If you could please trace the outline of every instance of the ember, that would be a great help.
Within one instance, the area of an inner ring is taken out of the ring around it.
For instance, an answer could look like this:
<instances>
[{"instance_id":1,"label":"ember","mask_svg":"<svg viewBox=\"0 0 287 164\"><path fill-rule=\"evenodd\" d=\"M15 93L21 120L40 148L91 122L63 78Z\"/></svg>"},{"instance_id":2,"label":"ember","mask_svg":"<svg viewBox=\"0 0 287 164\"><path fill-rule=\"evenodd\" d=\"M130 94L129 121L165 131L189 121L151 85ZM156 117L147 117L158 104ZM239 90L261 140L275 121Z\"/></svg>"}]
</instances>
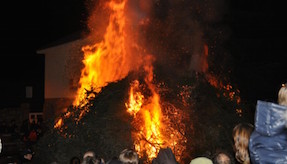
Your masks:
<instances>
[{"instance_id":1,"label":"ember","mask_svg":"<svg viewBox=\"0 0 287 164\"><path fill-rule=\"evenodd\" d=\"M144 99L147 102L143 102L143 98L144 98L140 92L133 92L134 88L138 90L138 81L136 81L131 85L131 89L129 103L127 106L129 113L133 108L134 113L130 113L135 116L132 123L135 130L133 133L134 139L135 148L141 157L147 156L149 162L156 157L158 152L159 152L160 148L171 147L176 149L176 153L180 155L185 151L185 146L186 139L177 130L172 128L169 118L163 114L159 94L157 93L155 85L153 83L153 67L151 64L152 57L147 56L146 65L143 67L146 72L146 76L144 80L148 88L151 92L151 97ZM180 156L177 156L179 162L180 160ZM183 143L184 145L179 145ZM133 98L137 98L136 100ZM169 133L165 133L168 131Z\"/></svg>"}]
</instances>

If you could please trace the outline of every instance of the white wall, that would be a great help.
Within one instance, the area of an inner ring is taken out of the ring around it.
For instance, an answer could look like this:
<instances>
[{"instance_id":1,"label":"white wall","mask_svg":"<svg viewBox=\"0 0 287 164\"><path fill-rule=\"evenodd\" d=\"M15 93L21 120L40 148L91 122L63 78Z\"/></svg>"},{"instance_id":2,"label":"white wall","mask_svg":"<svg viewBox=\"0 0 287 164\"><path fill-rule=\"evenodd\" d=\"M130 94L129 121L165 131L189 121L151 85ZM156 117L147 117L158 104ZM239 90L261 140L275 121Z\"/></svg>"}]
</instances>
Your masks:
<instances>
[{"instance_id":1,"label":"white wall","mask_svg":"<svg viewBox=\"0 0 287 164\"><path fill-rule=\"evenodd\" d=\"M84 40L82 39L77 40L66 43L37 51L38 54L45 54L45 90L44 88L45 94L45 99L64 98L73 98L76 90L75 86L71 82L72 76L80 77L81 63L83 54L81 49L84 44ZM75 79L74 82L75 84Z\"/></svg>"}]
</instances>

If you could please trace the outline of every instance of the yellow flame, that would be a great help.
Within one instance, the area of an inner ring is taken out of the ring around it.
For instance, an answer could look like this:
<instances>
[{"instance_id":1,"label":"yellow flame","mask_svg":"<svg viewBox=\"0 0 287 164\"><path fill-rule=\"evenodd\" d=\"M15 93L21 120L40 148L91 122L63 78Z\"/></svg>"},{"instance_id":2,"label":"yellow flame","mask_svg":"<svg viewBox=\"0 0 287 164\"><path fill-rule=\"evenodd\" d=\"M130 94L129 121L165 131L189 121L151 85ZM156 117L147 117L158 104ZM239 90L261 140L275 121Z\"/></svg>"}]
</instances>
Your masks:
<instances>
[{"instance_id":1,"label":"yellow flame","mask_svg":"<svg viewBox=\"0 0 287 164\"><path fill-rule=\"evenodd\" d=\"M170 121L168 120L168 116L164 116L160 102L160 97L157 91L156 92L156 87L153 83L153 67L151 63L154 60L152 56L146 56L145 61L144 69L146 73L145 80L146 85L147 83L148 88L151 92L151 96L144 99L144 96L138 96L143 94L138 89L139 83L136 79L131 85L129 100L129 103L126 103L127 110L130 114L134 116L132 124L136 130L133 134L134 143L135 149L139 154L140 157L146 157L149 162L156 157L160 149L160 148L169 147L175 148L177 146L181 148L175 151L180 154L185 150L185 146L178 146L179 141L185 142L186 140L184 136L183 136L170 126ZM178 113L174 112L175 116ZM180 160L179 158L176 159Z\"/></svg>"},{"instance_id":2,"label":"yellow flame","mask_svg":"<svg viewBox=\"0 0 287 164\"><path fill-rule=\"evenodd\" d=\"M64 122L64 118L69 118L71 116L71 112L66 112L63 117L60 117L56 122L54 126L54 128L58 128L59 129L63 126Z\"/></svg>"},{"instance_id":3,"label":"yellow flame","mask_svg":"<svg viewBox=\"0 0 287 164\"><path fill-rule=\"evenodd\" d=\"M73 103L73 105L83 107L88 103L89 99L95 96L94 94L87 95L87 91L99 93L103 87L107 86L111 82L115 82L124 78L128 75L128 73L137 69L142 66L147 74L145 78L145 82L151 92L151 97L145 98L138 88L139 83L135 82L134 86L130 90L130 98L129 103L126 103L127 111L134 116L134 122L141 123L136 129L140 130L135 133L133 138L136 151L142 156L147 155L149 160L153 159L157 154L161 147L175 147L181 140L184 141L186 139L178 137L179 133L170 127L168 131L165 127L169 126L164 124L164 120L168 118L163 115L160 102L160 97L153 82L153 68L152 64L153 58L150 54L144 59L141 58L141 54L136 52L139 48L133 41L132 35L128 35L131 29L127 27L128 18L125 15L125 7L128 0L112 0L106 4L110 11L109 21L102 41L96 44L83 46L82 50L84 53L84 57L83 61L84 67L81 71L81 77L79 83L79 87ZM84 108L80 112L80 118L89 109ZM60 118L56 125L62 126L64 120ZM180 154L186 149L184 147L176 152Z\"/></svg>"},{"instance_id":4,"label":"yellow flame","mask_svg":"<svg viewBox=\"0 0 287 164\"><path fill-rule=\"evenodd\" d=\"M63 124L63 119L61 118L60 117L54 126L54 128L60 128Z\"/></svg>"},{"instance_id":5,"label":"yellow flame","mask_svg":"<svg viewBox=\"0 0 287 164\"><path fill-rule=\"evenodd\" d=\"M162 116L161 109L159 102L159 96L156 94L154 94L152 98L152 102L143 109L144 118L145 134L145 138L148 140L149 144L143 143L141 143L141 147L144 147L146 152L147 155L148 153L148 157L150 160L154 158L157 154L159 150L161 145L162 145L163 141L160 129L162 128L161 119Z\"/></svg>"},{"instance_id":6,"label":"yellow flame","mask_svg":"<svg viewBox=\"0 0 287 164\"><path fill-rule=\"evenodd\" d=\"M127 108L127 110L130 114L135 116L140 109L141 109L143 102L144 96L140 93L142 92L137 91L135 91L139 89L139 82L140 81L136 80L132 83L129 94L130 95L129 98L129 103L125 103L125 105Z\"/></svg>"},{"instance_id":7,"label":"yellow flame","mask_svg":"<svg viewBox=\"0 0 287 164\"><path fill-rule=\"evenodd\" d=\"M109 23L106 29L103 41L97 44L84 46L82 50L84 53L84 57L83 61L84 67L82 70L77 93L73 103L74 106L84 105L87 103L86 98L86 90L92 90L95 92L100 92L102 87L108 86L108 83L117 81L122 79L127 76L129 72L135 68L135 63L132 59L137 55L132 54L129 50L132 44L129 43L131 39L128 39L126 24L126 19L124 11L127 0L120 1L110 1L107 5L111 11L109 19Z\"/></svg>"}]
</instances>

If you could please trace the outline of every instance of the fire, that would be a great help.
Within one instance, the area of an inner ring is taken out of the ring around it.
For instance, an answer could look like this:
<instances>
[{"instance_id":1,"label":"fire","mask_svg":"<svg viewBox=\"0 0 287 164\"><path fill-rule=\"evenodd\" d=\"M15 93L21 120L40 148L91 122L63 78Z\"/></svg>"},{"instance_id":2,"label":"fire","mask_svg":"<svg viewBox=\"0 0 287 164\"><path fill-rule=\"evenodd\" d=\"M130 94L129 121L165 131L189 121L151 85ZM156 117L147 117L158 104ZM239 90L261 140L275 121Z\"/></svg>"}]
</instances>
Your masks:
<instances>
[{"instance_id":1,"label":"fire","mask_svg":"<svg viewBox=\"0 0 287 164\"><path fill-rule=\"evenodd\" d=\"M151 65L152 57L148 55L144 68L147 74L145 78L145 82L151 92L151 97L144 99L144 97L140 91L134 92L134 90L139 90L139 83L136 79L131 85L129 100L129 103L126 103L127 111L135 117L132 123L133 127L138 131L133 132L135 148L141 157L147 156L148 160L150 161L157 156L157 154L161 148L166 147L180 147L180 149L177 149L176 153L181 154L185 150L185 146L180 145L180 141L185 141L185 139L177 130L173 129L170 125L170 121L168 117L164 115L161 104L160 97L156 90L156 87L153 83L153 66Z\"/></svg>"},{"instance_id":2,"label":"fire","mask_svg":"<svg viewBox=\"0 0 287 164\"><path fill-rule=\"evenodd\" d=\"M144 97L141 93L142 92L136 90L139 90L139 82L140 81L136 80L132 83L129 94L130 95L129 98L129 104L127 103L125 103L126 106L128 110L127 110L130 114L135 116L138 111L139 111L142 106Z\"/></svg>"},{"instance_id":3,"label":"fire","mask_svg":"<svg viewBox=\"0 0 287 164\"><path fill-rule=\"evenodd\" d=\"M132 44L128 34L127 21L124 11L127 0L120 1L110 1L107 5L111 12L109 19L109 23L106 29L103 41L97 44L84 46L82 50L84 53L84 57L83 61L84 67L81 72L81 78L80 78L78 91L73 103L74 106L84 105L87 103L86 96L86 91L91 90L97 93L101 91L101 88L107 86L109 82L114 82L122 79L126 77L129 72L137 68L141 60L133 60L137 56L130 51ZM91 99L94 95L90 95Z\"/></svg>"},{"instance_id":4,"label":"fire","mask_svg":"<svg viewBox=\"0 0 287 164\"><path fill-rule=\"evenodd\" d=\"M241 100L240 96L239 95L240 91L238 89L234 89L232 85L231 84L227 84L225 85L214 76L210 74L205 75L207 76L209 84L218 89L224 91L223 96L227 97L228 98L233 101L234 101L238 104L240 104Z\"/></svg>"},{"instance_id":5,"label":"fire","mask_svg":"<svg viewBox=\"0 0 287 164\"><path fill-rule=\"evenodd\" d=\"M234 89L232 85L228 83L229 84L222 84L224 83L220 80L219 79L221 78L218 78L212 74L207 71L208 69L208 64L206 61L207 61L208 53L208 48L207 44L204 44L203 51L204 60L205 62L203 63L202 68L203 72L204 72L209 83L209 84L219 90L223 91L223 96L227 98L229 98L229 100L234 101L239 105L241 103L241 99L239 95L240 91L238 89ZM240 116L242 115L242 109L235 109L236 113Z\"/></svg>"},{"instance_id":6,"label":"fire","mask_svg":"<svg viewBox=\"0 0 287 164\"><path fill-rule=\"evenodd\" d=\"M153 68L152 63L155 59L150 55L145 55L145 58L140 52L140 46L137 45L130 33L131 28L128 27L130 21L126 15L125 10L127 0L112 0L107 3L107 7L110 11L109 21L102 41L95 44L83 46L82 49L84 56L83 62L84 66L81 72L81 77L79 83L79 87L73 103L74 106L80 106L81 109L79 117L82 117L87 109L85 106L89 100L95 96L94 93L99 93L103 87L107 86L111 82L115 82L124 78L132 71L137 70L142 67L146 73L144 81L150 92L150 96L145 96L141 93L139 80L134 81L130 90L129 103L126 103L127 110L133 117L132 126L137 130L132 132L135 148L141 157L147 157L149 161L155 157L159 151L160 148L166 147L170 147L174 149L174 153L181 155L184 152L186 139L182 134L182 130L174 129L168 115L164 114L160 97L157 91L156 85L153 82ZM55 128L63 126L63 120L61 117L56 124ZM176 109L173 108L174 111L173 115L179 115Z\"/></svg>"},{"instance_id":7,"label":"fire","mask_svg":"<svg viewBox=\"0 0 287 164\"><path fill-rule=\"evenodd\" d=\"M223 95L231 100L235 100L238 105L241 101L240 97L238 96L239 94L239 90L234 90L232 85L230 84L228 84L224 85L219 79L221 78L218 78L208 72L208 63L207 61L209 52L208 49L208 45L206 44L203 45L203 50L202 59L203 61L201 67L201 71L204 72L209 83L209 84L218 89L224 91Z\"/></svg>"},{"instance_id":8,"label":"fire","mask_svg":"<svg viewBox=\"0 0 287 164\"><path fill-rule=\"evenodd\" d=\"M128 35L130 30L127 26L129 21L125 14L125 7L127 0L118 1L114 0L111 0L107 5L111 12L103 41L97 44L84 46L82 49L84 56L83 62L84 66L81 73L81 77L79 83L79 88L73 104L75 106L79 106L84 109L81 113L84 113L85 107L89 100L95 96L94 94L85 94L89 91L92 93L96 93L100 92L102 88L106 86L111 82L115 82L124 78L128 75L128 73L143 67L147 74L144 80L148 87L151 93L150 97L145 98L145 96L141 93L139 81L136 80L132 85L130 91L130 99L129 103L126 103L127 110L133 117L133 126L137 128L137 131L133 132L134 145L136 150L141 157L147 156L149 161L156 156L160 148L169 146L175 148L180 141L186 141L183 137L178 136L180 133L170 127L169 130L165 129L169 126L164 123L169 123L168 116L164 116L162 110L160 102L160 97L153 82L153 68L152 63L154 59L151 55L147 55L144 59L139 51L139 48L133 40L132 35ZM63 120L59 119L56 127L63 125ZM180 151L175 151L180 154L186 149L183 147L179 147Z\"/></svg>"},{"instance_id":9,"label":"fire","mask_svg":"<svg viewBox=\"0 0 287 164\"><path fill-rule=\"evenodd\" d=\"M162 123L162 113L160 103L160 98L158 94L156 93L154 84L152 83L153 79L153 68L150 62L151 62L152 58L148 57L147 62L148 62L144 67L145 71L147 72L147 76L145 77L145 81L152 93L151 102L143 107L144 129L145 127L145 130L140 132L143 133L145 138L150 142L148 143L154 143L152 144L147 144L142 142L135 146L135 147L139 149L137 151L141 153L141 151L145 151L148 155L149 159L156 157L158 151L159 151L161 144L163 144L163 137L161 133Z\"/></svg>"},{"instance_id":10,"label":"fire","mask_svg":"<svg viewBox=\"0 0 287 164\"><path fill-rule=\"evenodd\" d=\"M81 71L81 77L79 81L79 87L73 103L74 106L80 107L79 111L79 117L75 119L76 123L90 109L86 105L90 99L96 96L95 94L100 92L102 88L106 86L110 83L124 79L130 72L143 68L146 74L143 82L147 87L144 93L139 80L134 80L131 84L129 92L129 101L125 104L128 113L132 115L133 119L131 123L133 128L132 132L132 136L135 149L140 157L147 158L149 164L152 159L156 157L160 149L168 147L172 148L177 160L181 162L181 158L185 152L187 140L185 136L185 126L183 122L185 115L183 110L178 109L171 104L162 100L157 86L154 81L153 64L154 59L152 55L147 55L143 56L141 52L141 48L131 35L138 35L131 32L130 21L126 14L126 5L128 0L111 0L106 4L110 12L108 24L102 41L95 44L88 45L81 47L84 55L83 63L84 67ZM231 85L224 85L213 75L208 72L208 47L205 43L202 47L202 53L199 57L199 62L197 70L204 73L210 85L225 91L225 96L230 97L231 100L238 98L237 103L241 102L239 98ZM189 85L183 86L184 92L180 93L183 98L183 102L185 106L190 106L189 97L191 94ZM64 124L64 118L71 117L72 113L66 113L62 118L58 119L53 128L60 129Z\"/></svg>"},{"instance_id":11,"label":"fire","mask_svg":"<svg viewBox=\"0 0 287 164\"><path fill-rule=\"evenodd\" d=\"M61 129L61 127L62 127L64 123L63 118L59 118L55 124L54 127L54 128L58 129L56 128ZM71 114L72 113L68 112L64 114L64 118L67 118L71 116Z\"/></svg>"},{"instance_id":12,"label":"fire","mask_svg":"<svg viewBox=\"0 0 287 164\"><path fill-rule=\"evenodd\" d=\"M57 122L54 126L54 128L60 128L63 124L63 119L61 117L60 120L59 118Z\"/></svg>"}]
</instances>

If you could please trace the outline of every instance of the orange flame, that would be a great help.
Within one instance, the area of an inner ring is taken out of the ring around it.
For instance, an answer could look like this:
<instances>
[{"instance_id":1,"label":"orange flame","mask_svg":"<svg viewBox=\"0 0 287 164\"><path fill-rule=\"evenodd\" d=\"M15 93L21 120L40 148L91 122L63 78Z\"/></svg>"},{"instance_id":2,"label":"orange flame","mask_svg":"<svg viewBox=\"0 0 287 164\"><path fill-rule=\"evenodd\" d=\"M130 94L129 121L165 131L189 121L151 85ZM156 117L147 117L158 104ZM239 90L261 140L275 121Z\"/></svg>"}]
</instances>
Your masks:
<instances>
[{"instance_id":1,"label":"orange flame","mask_svg":"<svg viewBox=\"0 0 287 164\"><path fill-rule=\"evenodd\" d=\"M125 103L125 104L127 108L127 110L130 114L135 116L137 112L141 109L143 102L143 98L145 97L141 94L142 93L136 90L139 90L139 82L140 81L136 80L132 83L129 94L130 95L129 98L129 103Z\"/></svg>"},{"instance_id":2,"label":"orange flame","mask_svg":"<svg viewBox=\"0 0 287 164\"><path fill-rule=\"evenodd\" d=\"M54 126L54 128L60 128L63 124L63 119L61 118L59 119L58 120Z\"/></svg>"},{"instance_id":3,"label":"orange flame","mask_svg":"<svg viewBox=\"0 0 287 164\"><path fill-rule=\"evenodd\" d=\"M151 92L151 97L145 98L139 90L139 82L135 81L130 90L130 102L125 104L129 113L134 116L133 126L139 131L133 133L133 136L135 148L141 157L147 156L149 160L155 157L161 147L177 147L181 141L187 141L177 130L173 129L169 126L170 123L168 117L163 115L162 108L160 102L160 97L153 82L153 68L152 63L154 59L150 54L142 61L142 56L139 52L140 48L133 40L132 35L128 35L130 29L128 26L129 21L125 14L125 7L128 0L112 0L106 4L111 11L109 21L103 41L93 45L88 45L83 47L84 57L83 61L84 67L82 70L77 94L72 105L83 107L88 103L89 99L96 95L90 93L87 98L87 91L99 93L103 87L107 86L111 82L115 82L124 78L128 75L129 72L136 70L144 64L144 69L147 74L145 78L145 82ZM176 153L181 154L185 149L185 147L180 147ZM59 126L63 124L63 120L59 120ZM87 109L85 107L81 114Z\"/></svg>"},{"instance_id":4,"label":"orange flame","mask_svg":"<svg viewBox=\"0 0 287 164\"><path fill-rule=\"evenodd\" d=\"M82 69L81 76L79 83L80 86L77 92L77 94L74 100L73 105L78 106L81 104L83 105L87 103L86 98L86 90L92 90L97 93L101 91L101 88L107 86L109 82L114 82L122 79L126 77L130 71L135 69L138 67L138 63L133 62L135 61L140 62L140 60L132 60L137 56L129 51L132 44L129 43L130 39L128 38L126 24L126 19L124 11L127 0L124 0L121 2L110 1L107 5L111 11L109 19L109 23L106 29L106 32L104 36L104 40L102 42L92 45L83 46L82 50L84 53L84 57L83 62L85 67ZM91 95L92 98L95 95Z\"/></svg>"},{"instance_id":5,"label":"orange flame","mask_svg":"<svg viewBox=\"0 0 287 164\"><path fill-rule=\"evenodd\" d=\"M56 128L61 129L62 125L63 127L64 122L63 118L65 118L67 118L71 116L71 114L72 113L68 112L64 114L64 117L62 118L60 117L56 122L54 126L54 128L55 128L58 129Z\"/></svg>"},{"instance_id":6,"label":"orange flame","mask_svg":"<svg viewBox=\"0 0 287 164\"><path fill-rule=\"evenodd\" d=\"M154 84L152 83L153 79L153 67L151 63L153 59L150 55L146 59L148 63L144 66L145 71L147 72L147 76L145 77L145 81L152 93L152 95L151 102L143 107L144 123L145 130L144 131L145 138L150 142L148 143L152 143L154 144L139 143L141 144L135 147L137 148L144 149L148 155L149 159L156 157L158 151L159 151L161 144L163 144L163 137L160 130L162 127L162 113L160 103L160 98L158 94L156 93ZM140 149L136 151L140 152Z\"/></svg>"},{"instance_id":7,"label":"orange flame","mask_svg":"<svg viewBox=\"0 0 287 164\"><path fill-rule=\"evenodd\" d=\"M240 96L239 95L240 91L238 89L234 89L232 85L230 84L228 84L224 85L218 78L211 74L207 72L208 68L207 58L208 56L208 48L207 44L204 44L204 48L203 46L204 52L204 60L202 68L206 74L207 79L209 83L209 84L218 89L223 91L224 92L223 95L231 100L235 100L237 104L240 104L241 100ZM236 109L236 111L240 111L240 109ZM241 112L236 112L239 113Z\"/></svg>"},{"instance_id":8,"label":"orange flame","mask_svg":"<svg viewBox=\"0 0 287 164\"><path fill-rule=\"evenodd\" d=\"M134 134L134 143L136 151L139 153L140 157L142 157L146 155L149 161L156 157L160 149L164 147L177 147L180 141L185 141L185 138L179 134L177 130L173 129L168 125L169 121L168 116L164 116L160 102L160 97L156 90L156 88L153 82L153 66L151 65L152 57L148 56L145 61L147 61L144 68L147 74L145 78L145 82L151 92L151 97L145 99L139 91L133 92L134 90L138 90L138 81L136 80L131 86L130 92L129 103L126 103L127 111L134 116L133 125L137 130ZM179 149L181 150L175 152L181 154L185 150L184 146Z\"/></svg>"}]
</instances>

